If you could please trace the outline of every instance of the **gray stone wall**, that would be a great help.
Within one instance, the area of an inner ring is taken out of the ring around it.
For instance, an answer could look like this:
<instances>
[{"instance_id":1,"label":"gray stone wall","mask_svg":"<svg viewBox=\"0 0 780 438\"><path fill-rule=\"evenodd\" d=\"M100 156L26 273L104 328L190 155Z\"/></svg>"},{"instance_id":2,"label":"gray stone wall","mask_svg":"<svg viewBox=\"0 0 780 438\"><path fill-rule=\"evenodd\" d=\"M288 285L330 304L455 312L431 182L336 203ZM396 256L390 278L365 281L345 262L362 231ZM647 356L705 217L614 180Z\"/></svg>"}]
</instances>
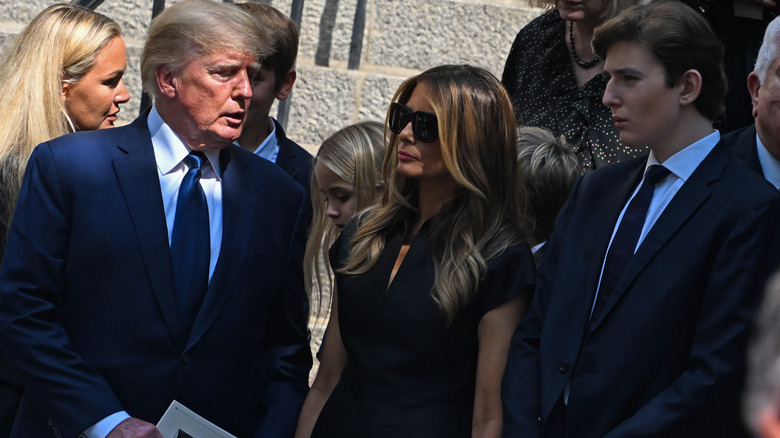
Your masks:
<instances>
[{"instance_id":1,"label":"gray stone wall","mask_svg":"<svg viewBox=\"0 0 780 438\"><path fill-rule=\"evenodd\" d=\"M528 7L523 0L448 1L444 0L368 0L360 67L357 71L346 69L357 0L306 0L303 12L298 59L298 78L291 99L289 116L286 129L289 137L299 142L313 152L328 135L348 124L371 119L382 121L388 104L397 87L405 78L436 65L447 63L469 63L483 67L500 77L505 57L517 31L541 11ZM140 76L138 70L140 52L151 15L151 0L106 0L97 10L117 20L121 24L128 50L128 68L126 82L132 97L122 108L121 122L129 122L138 114L141 92ZM0 49L39 11L57 1L51 0L0 0ZM291 0L260 0L276 7L286 14L290 14Z\"/></svg>"}]
</instances>

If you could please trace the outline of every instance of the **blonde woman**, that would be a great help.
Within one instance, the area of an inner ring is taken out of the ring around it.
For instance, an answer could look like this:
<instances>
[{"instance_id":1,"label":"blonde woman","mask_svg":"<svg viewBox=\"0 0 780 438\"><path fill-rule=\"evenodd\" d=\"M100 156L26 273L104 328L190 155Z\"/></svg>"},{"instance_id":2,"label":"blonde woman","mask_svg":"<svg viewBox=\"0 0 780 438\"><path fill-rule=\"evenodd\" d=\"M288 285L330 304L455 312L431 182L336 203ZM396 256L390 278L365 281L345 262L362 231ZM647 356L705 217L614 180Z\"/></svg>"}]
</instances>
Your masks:
<instances>
[{"instance_id":1,"label":"blonde woman","mask_svg":"<svg viewBox=\"0 0 780 438\"><path fill-rule=\"evenodd\" d=\"M6 110L0 120L0 264L4 249L6 236L27 161L36 145L76 130L88 130L112 127L117 118L119 105L128 101L129 95L122 79L126 66L126 53L118 24L109 18L85 8L64 4L55 4L45 9L26 26L6 50L0 62L0 106ZM8 436L22 390L4 357L0 354L0 436Z\"/></svg>"},{"instance_id":2,"label":"blonde woman","mask_svg":"<svg viewBox=\"0 0 780 438\"><path fill-rule=\"evenodd\" d=\"M383 191L384 185L381 168L385 152L383 126L380 122L367 121L345 127L333 134L323 142L314 159L313 172L311 180L312 205L314 214L304 260L307 291L316 307L312 309L315 317L321 316L327 306L323 299L323 292L332 290L332 279L333 275L328 257L328 250L346 224L356 212L362 210L376 201Z\"/></svg>"},{"instance_id":3,"label":"blonde woman","mask_svg":"<svg viewBox=\"0 0 780 438\"><path fill-rule=\"evenodd\" d=\"M0 120L0 235L3 243L28 157L36 145L76 130L89 130L112 127L116 121L119 105L129 101L129 95L122 79L126 66L125 48L118 24L107 17L82 7L64 4L56 4L47 8L34 18L11 43L0 62L0 107L9 109Z\"/></svg>"},{"instance_id":4,"label":"blonde woman","mask_svg":"<svg viewBox=\"0 0 780 438\"><path fill-rule=\"evenodd\" d=\"M501 435L502 417L500 387L511 337L528 300L534 280L534 262L515 221L515 125L510 100L498 80L485 70L465 65L436 67L405 81L396 93L387 116L390 137L382 170L387 188L380 205L370 207L348 224L331 250L331 259L336 271L332 313L321 357L321 368L301 411L296 437L388 437L411 436L440 437L496 437Z\"/></svg>"}]
</instances>

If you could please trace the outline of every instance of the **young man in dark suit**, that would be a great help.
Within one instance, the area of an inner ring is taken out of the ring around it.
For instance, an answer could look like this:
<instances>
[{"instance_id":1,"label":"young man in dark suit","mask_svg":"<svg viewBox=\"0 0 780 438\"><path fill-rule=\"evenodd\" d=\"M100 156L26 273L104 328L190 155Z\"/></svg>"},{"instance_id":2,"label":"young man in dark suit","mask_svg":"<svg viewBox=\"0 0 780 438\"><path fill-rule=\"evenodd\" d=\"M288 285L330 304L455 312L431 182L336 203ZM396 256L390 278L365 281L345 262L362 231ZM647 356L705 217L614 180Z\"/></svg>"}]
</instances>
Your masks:
<instances>
[{"instance_id":1,"label":"young man in dark suit","mask_svg":"<svg viewBox=\"0 0 780 438\"><path fill-rule=\"evenodd\" d=\"M277 167L232 144L240 134L251 93L251 80L259 68L257 60L271 43L255 20L231 5L207 0L184 0L166 9L152 22L141 60L143 87L156 99L153 107L128 126L102 131L74 133L39 145L31 157L12 224L0 277L0 345L19 370L26 389L11 437L18 438L51 436L120 437L161 437L154 425L174 399L231 433L243 437L291 437L305 393L311 360L307 337L302 261L306 229L302 213L306 204L303 189Z\"/></svg>"},{"instance_id":2,"label":"young man in dark suit","mask_svg":"<svg viewBox=\"0 0 780 438\"><path fill-rule=\"evenodd\" d=\"M247 116L246 125L238 142L241 147L255 154L274 162L304 188L308 195L310 191L310 179L312 164L312 156L303 148L287 137L281 125L269 115L274 102L286 100L290 95L297 76L295 62L298 49L298 35L296 27L292 20L270 5L246 2L235 5L259 21L272 40L272 53L262 60L262 67L254 79L252 100Z\"/></svg>"},{"instance_id":3,"label":"young man in dark suit","mask_svg":"<svg viewBox=\"0 0 780 438\"><path fill-rule=\"evenodd\" d=\"M650 156L604 167L580 179L559 216L540 270L535 297L514 338L503 386L505 437L574 437L579 438L744 436L739 415L739 397L743 381L746 337L759 302L764 281L778 263L777 223L780 218L780 198L775 190L730 156L710 122L721 112L726 81L722 69L722 48L703 18L682 2L665 2L631 8L595 30L594 49L605 61L605 105L611 108L622 142L633 147L649 146Z\"/></svg>"},{"instance_id":4,"label":"young man in dark suit","mask_svg":"<svg viewBox=\"0 0 780 438\"><path fill-rule=\"evenodd\" d=\"M722 139L735 156L761 175L774 186L780 189L780 57L778 53L780 46L780 21L776 18L767 27L754 70L748 76L747 83L752 101L752 113L755 120L755 124L730 133Z\"/></svg>"}]
</instances>

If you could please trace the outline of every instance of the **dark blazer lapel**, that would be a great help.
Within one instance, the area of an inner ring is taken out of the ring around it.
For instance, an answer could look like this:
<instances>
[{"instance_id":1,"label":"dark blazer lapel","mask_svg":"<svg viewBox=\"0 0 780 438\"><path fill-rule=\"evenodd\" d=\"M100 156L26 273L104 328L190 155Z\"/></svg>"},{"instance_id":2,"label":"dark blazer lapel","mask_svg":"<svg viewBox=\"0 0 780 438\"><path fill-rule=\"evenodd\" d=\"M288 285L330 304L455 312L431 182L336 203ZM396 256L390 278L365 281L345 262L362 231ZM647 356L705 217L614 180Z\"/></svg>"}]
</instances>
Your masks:
<instances>
[{"instance_id":1,"label":"dark blazer lapel","mask_svg":"<svg viewBox=\"0 0 780 438\"><path fill-rule=\"evenodd\" d=\"M283 143L287 143L287 138L285 133L281 125L274 119L271 119L275 125L277 141L280 147L276 162L277 165L285 169L287 162L292 161L295 157L295 148L288 147Z\"/></svg>"},{"instance_id":2,"label":"dark blazer lapel","mask_svg":"<svg viewBox=\"0 0 780 438\"><path fill-rule=\"evenodd\" d=\"M613 293L604 308L599 318L590 327L590 333L594 330L653 258L711 194L710 184L718 180L731 157L721 141L702 162L676 194L649 232L628 264Z\"/></svg>"},{"instance_id":3,"label":"dark blazer lapel","mask_svg":"<svg viewBox=\"0 0 780 438\"><path fill-rule=\"evenodd\" d=\"M182 334L176 308L170 249L167 233L167 228L157 168L150 135L146 125L146 116L140 116L126 131L127 135L118 147L123 153L113 160L113 167L135 228L146 268L163 317L174 338L175 343L181 347Z\"/></svg>"},{"instance_id":4,"label":"dark blazer lapel","mask_svg":"<svg viewBox=\"0 0 780 438\"><path fill-rule=\"evenodd\" d=\"M739 160L745 163L752 169L761 175L764 176L758 156L757 152L756 133L755 125L745 128L739 135L737 142L731 150L732 154Z\"/></svg>"},{"instance_id":5,"label":"dark blazer lapel","mask_svg":"<svg viewBox=\"0 0 780 438\"><path fill-rule=\"evenodd\" d=\"M586 307L589 315L594 300L599 279L610 240L619 216L629 199L641 180L647 160L638 160L639 166L631 169L625 173L624 177L617 180L614 185L614 189L607 193L600 192L597 196L599 201L603 200L603 204L595 204L595 208L589 207L593 216L594 225L593 243L599 249L591 254L586 281L589 302Z\"/></svg>"},{"instance_id":6,"label":"dark blazer lapel","mask_svg":"<svg viewBox=\"0 0 780 438\"><path fill-rule=\"evenodd\" d=\"M220 162L222 169L222 201L223 219L222 242L219 257L211 280L202 304L195 321L186 348L189 348L199 340L213 323L232 290L242 265L241 261L246 260L257 194L250 191L245 173L249 167L242 156L233 152L234 145L230 145L220 153Z\"/></svg>"}]
</instances>

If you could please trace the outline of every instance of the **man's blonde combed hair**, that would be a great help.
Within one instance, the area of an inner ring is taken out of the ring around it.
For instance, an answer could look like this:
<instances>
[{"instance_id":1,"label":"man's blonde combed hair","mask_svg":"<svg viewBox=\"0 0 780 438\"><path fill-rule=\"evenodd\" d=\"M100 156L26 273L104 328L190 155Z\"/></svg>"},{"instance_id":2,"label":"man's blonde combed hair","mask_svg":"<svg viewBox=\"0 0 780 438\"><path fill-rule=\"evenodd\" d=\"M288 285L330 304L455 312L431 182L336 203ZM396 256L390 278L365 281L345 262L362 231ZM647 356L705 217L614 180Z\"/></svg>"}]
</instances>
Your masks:
<instances>
[{"instance_id":1,"label":"man's blonde combed hair","mask_svg":"<svg viewBox=\"0 0 780 438\"><path fill-rule=\"evenodd\" d=\"M262 59L271 52L271 42L267 34L255 19L233 5L209 0L184 0L167 8L152 21L141 58L141 70L143 89L153 97L158 97L158 91L155 74L158 67L167 65L174 71L179 71L193 58L224 52L238 52L250 55L256 59Z\"/></svg>"}]
</instances>

